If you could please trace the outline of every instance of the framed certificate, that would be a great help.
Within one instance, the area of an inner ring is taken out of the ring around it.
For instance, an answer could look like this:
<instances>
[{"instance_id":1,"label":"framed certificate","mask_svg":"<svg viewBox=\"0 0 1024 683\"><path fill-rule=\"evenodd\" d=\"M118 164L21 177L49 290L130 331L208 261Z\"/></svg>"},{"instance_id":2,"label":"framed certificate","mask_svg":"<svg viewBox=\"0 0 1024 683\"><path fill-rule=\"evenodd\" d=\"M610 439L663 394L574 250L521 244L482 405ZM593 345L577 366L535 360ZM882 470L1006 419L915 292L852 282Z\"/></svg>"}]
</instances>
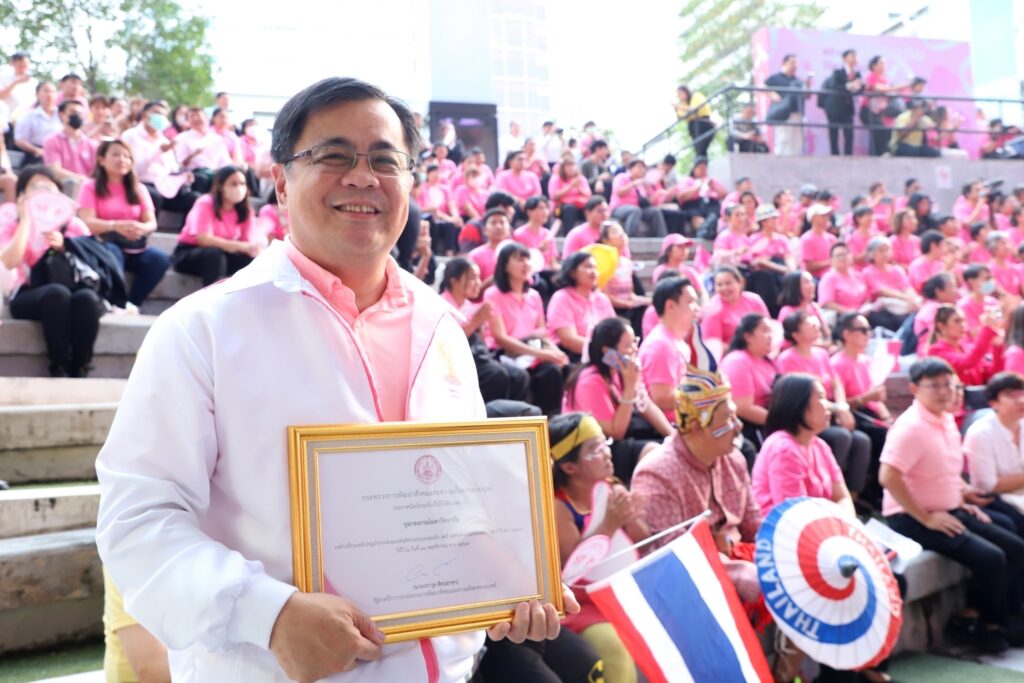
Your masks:
<instances>
[{"instance_id":1,"label":"framed certificate","mask_svg":"<svg viewBox=\"0 0 1024 683\"><path fill-rule=\"evenodd\" d=\"M563 614L559 556L554 522L553 497L546 418L510 418L458 423L384 423L360 425L289 427L289 451L295 585L302 591L341 594L368 614L391 642L476 630L510 619L517 603L535 599L553 604Z\"/></svg>"}]
</instances>

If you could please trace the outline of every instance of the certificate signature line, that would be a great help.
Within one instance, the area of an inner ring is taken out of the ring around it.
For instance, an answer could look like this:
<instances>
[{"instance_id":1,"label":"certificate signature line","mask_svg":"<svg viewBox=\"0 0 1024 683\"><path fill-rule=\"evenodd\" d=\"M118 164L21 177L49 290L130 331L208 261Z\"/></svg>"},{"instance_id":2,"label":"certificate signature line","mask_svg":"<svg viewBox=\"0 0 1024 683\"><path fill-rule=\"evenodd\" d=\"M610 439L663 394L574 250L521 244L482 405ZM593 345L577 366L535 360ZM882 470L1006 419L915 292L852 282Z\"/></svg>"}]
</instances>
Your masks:
<instances>
[{"instance_id":1,"label":"certificate signature line","mask_svg":"<svg viewBox=\"0 0 1024 683\"><path fill-rule=\"evenodd\" d=\"M458 560L458 556L440 562L433 566L432 570L423 564L416 564L409 569L405 577L407 581L411 581L419 579L424 579L437 578L443 575L443 571Z\"/></svg>"}]
</instances>

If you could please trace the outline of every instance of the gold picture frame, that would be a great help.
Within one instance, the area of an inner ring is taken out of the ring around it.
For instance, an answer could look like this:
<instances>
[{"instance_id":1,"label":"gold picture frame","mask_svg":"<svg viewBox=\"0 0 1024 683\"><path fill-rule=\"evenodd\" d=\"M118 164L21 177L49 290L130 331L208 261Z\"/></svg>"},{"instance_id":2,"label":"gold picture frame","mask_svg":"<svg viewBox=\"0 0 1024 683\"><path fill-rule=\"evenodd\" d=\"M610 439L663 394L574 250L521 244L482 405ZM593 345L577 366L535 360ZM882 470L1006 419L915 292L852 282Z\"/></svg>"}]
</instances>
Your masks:
<instances>
[{"instance_id":1,"label":"gold picture frame","mask_svg":"<svg viewBox=\"0 0 1024 683\"><path fill-rule=\"evenodd\" d=\"M564 611L546 419L529 417L446 423L380 423L356 425L291 426L288 430L294 583L303 592L332 592L344 595L371 616L389 643L483 629L511 618L518 603L535 599L554 605L561 616ZM345 588L340 593L330 580L331 575ZM476 597L461 603L460 593ZM331 537L325 548L324 531Z\"/></svg>"}]
</instances>

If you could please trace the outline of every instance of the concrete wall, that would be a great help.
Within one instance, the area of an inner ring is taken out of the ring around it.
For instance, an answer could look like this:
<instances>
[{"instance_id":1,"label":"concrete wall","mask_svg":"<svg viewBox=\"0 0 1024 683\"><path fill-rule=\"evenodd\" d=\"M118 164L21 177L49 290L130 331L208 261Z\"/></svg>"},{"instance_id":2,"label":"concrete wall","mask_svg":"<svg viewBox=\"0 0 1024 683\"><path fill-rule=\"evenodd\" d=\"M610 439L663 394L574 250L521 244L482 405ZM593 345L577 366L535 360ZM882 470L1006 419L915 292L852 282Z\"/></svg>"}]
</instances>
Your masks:
<instances>
[{"instance_id":1,"label":"concrete wall","mask_svg":"<svg viewBox=\"0 0 1024 683\"><path fill-rule=\"evenodd\" d=\"M731 188L734 178L748 176L753 180L757 193L766 201L780 189L789 189L795 193L802 184L811 183L830 190L841 198L845 210L854 196L866 193L869 185L876 180L884 182L888 191L894 195L901 194L906 178L916 177L936 204L936 212L949 212L964 182L976 178L992 179L1003 178L1007 189L1024 183L1024 161L937 159L842 157L778 157L766 154L737 154L712 160L711 174Z\"/></svg>"}]
</instances>

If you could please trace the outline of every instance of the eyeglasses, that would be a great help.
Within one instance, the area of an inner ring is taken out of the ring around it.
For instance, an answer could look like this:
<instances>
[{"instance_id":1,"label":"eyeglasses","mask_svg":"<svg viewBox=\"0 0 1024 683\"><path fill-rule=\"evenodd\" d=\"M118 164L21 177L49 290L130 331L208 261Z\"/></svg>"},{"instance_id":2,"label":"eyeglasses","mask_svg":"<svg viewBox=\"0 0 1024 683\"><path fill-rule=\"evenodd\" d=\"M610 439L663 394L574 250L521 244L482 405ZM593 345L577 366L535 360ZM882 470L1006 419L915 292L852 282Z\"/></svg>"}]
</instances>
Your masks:
<instances>
[{"instance_id":1,"label":"eyeglasses","mask_svg":"<svg viewBox=\"0 0 1024 683\"><path fill-rule=\"evenodd\" d=\"M586 448L581 448L580 454L580 458L588 460L593 459L604 454L606 450L610 448L613 442L612 438L609 437L605 439L597 441Z\"/></svg>"},{"instance_id":2,"label":"eyeglasses","mask_svg":"<svg viewBox=\"0 0 1024 683\"><path fill-rule=\"evenodd\" d=\"M373 174L382 177L394 177L413 170L415 163L409 154L395 149L385 149L373 150L365 154L357 153L354 148L346 145L325 144L314 146L292 156L288 161L290 163L299 159L308 158L311 165L319 166L326 172L345 175L357 165L359 157L365 157Z\"/></svg>"}]
</instances>

